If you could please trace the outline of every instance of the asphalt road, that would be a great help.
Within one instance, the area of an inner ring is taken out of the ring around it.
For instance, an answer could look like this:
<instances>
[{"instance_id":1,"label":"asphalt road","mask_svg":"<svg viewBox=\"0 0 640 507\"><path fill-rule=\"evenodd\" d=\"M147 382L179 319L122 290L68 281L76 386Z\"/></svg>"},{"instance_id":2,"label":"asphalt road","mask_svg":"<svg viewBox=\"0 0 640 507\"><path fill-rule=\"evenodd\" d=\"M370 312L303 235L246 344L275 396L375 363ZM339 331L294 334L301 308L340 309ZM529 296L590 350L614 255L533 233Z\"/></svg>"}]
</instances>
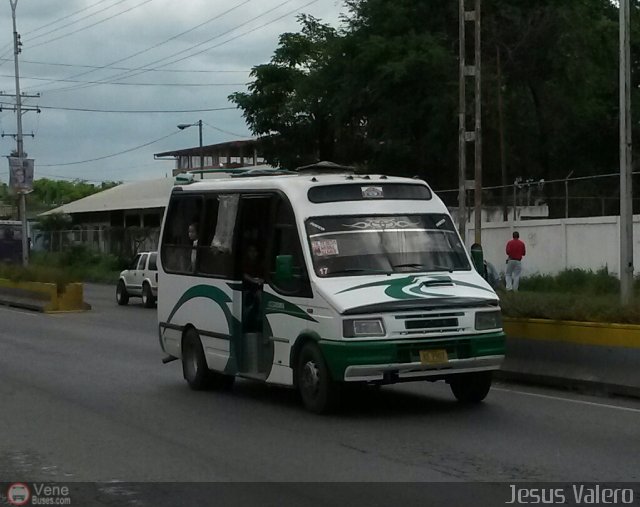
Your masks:
<instances>
[{"instance_id":1,"label":"asphalt road","mask_svg":"<svg viewBox=\"0 0 640 507\"><path fill-rule=\"evenodd\" d=\"M342 413L322 417L305 412L293 391L240 380L231 392L193 392L186 387L178 361L163 365L156 329L156 311L144 308L135 297L127 307L116 306L113 286L87 285L84 298L94 306L91 312L50 315L0 307L0 481L133 482L237 481L270 482L340 481L407 482L486 481L497 482L534 481L640 481L640 403L636 400L599 398L553 390L497 383L484 404L472 408L458 404L445 384L417 383L369 390L350 396ZM269 494L256 491L257 498Z\"/></svg>"}]
</instances>

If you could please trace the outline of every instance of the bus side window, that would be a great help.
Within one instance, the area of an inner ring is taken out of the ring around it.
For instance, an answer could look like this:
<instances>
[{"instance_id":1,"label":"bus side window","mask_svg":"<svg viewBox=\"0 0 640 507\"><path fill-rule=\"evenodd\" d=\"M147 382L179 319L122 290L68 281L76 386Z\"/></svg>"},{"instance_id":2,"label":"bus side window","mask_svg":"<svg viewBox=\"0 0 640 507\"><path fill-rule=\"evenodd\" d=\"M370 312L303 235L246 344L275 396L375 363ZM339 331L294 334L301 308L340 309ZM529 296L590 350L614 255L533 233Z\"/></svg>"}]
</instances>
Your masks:
<instances>
[{"instance_id":1,"label":"bus side window","mask_svg":"<svg viewBox=\"0 0 640 507\"><path fill-rule=\"evenodd\" d=\"M239 195L226 194L208 196L205 200L205 211L203 215L202 234L202 239L198 247L198 272L205 275L227 278L232 278L234 273L233 238L238 207Z\"/></svg>"},{"instance_id":2,"label":"bus side window","mask_svg":"<svg viewBox=\"0 0 640 507\"><path fill-rule=\"evenodd\" d=\"M312 297L312 293L302 251L294 214L288 202L281 200L277 204L276 218L273 228L273 245L271 251L270 267L271 285L277 290L286 294L299 297ZM292 256L293 276L289 281L275 281L275 275L278 256Z\"/></svg>"},{"instance_id":3,"label":"bus side window","mask_svg":"<svg viewBox=\"0 0 640 507\"><path fill-rule=\"evenodd\" d=\"M185 195L175 197L170 201L167 218L164 229L161 251L162 264L165 271L179 273L190 273L194 272L196 258L193 240L189 238L189 228L193 225L199 228L199 223L201 216L203 204L201 195Z\"/></svg>"}]
</instances>

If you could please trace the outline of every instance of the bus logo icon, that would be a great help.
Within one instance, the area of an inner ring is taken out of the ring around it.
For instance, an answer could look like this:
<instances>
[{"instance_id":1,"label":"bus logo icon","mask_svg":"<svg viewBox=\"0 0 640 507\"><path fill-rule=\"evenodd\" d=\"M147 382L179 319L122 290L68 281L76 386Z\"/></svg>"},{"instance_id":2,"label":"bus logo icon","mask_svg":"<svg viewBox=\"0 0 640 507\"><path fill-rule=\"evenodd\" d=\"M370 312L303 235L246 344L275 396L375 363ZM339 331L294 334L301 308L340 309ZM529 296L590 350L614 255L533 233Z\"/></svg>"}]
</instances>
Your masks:
<instances>
[{"instance_id":1,"label":"bus logo icon","mask_svg":"<svg viewBox=\"0 0 640 507\"><path fill-rule=\"evenodd\" d=\"M14 483L9 486L7 493L7 497L9 504L16 506L22 506L27 504L31 496L30 491L27 485L23 483Z\"/></svg>"}]
</instances>

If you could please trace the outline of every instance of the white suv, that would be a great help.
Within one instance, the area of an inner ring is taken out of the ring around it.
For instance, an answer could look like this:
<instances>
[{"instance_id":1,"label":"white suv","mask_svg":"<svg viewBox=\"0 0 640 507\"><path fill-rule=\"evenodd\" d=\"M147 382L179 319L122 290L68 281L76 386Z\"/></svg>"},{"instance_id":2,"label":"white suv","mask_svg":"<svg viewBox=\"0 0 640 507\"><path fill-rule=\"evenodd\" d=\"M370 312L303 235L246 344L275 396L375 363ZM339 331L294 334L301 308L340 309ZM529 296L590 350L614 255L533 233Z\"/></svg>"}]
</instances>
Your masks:
<instances>
[{"instance_id":1,"label":"white suv","mask_svg":"<svg viewBox=\"0 0 640 507\"><path fill-rule=\"evenodd\" d=\"M142 298L143 305L149 308L155 305L157 297L157 282L158 278L157 269L157 252L143 252L137 254L132 263L129 269L122 271L116 289L116 300L119 305L127 305L130 296L138 296Z\"/></svg>"}]
</instances>

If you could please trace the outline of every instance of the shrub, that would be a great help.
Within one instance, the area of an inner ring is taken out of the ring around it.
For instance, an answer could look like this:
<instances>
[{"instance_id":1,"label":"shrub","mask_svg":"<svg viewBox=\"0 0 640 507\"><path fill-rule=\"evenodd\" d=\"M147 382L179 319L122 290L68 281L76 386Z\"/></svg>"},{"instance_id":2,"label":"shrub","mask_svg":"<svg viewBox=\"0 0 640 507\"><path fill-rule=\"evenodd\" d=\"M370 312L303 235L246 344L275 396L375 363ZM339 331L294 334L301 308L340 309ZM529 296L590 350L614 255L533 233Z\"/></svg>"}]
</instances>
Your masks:
<instances>
[{"instance_id":1,"label":"shrub","mask_svg":"<svg viewBox=\"0 0 640 507\"><path fill-rule=\"evenodd\" d=\"M66 272L72 277L83 281L102 282L116 282L118 273L127 267L127 260L108 254L102 254L89 249L83 245L76 245L62 252L37 252L32 256L31 263L38 266L54 266Z\"/></svg>"}]
</instances>

